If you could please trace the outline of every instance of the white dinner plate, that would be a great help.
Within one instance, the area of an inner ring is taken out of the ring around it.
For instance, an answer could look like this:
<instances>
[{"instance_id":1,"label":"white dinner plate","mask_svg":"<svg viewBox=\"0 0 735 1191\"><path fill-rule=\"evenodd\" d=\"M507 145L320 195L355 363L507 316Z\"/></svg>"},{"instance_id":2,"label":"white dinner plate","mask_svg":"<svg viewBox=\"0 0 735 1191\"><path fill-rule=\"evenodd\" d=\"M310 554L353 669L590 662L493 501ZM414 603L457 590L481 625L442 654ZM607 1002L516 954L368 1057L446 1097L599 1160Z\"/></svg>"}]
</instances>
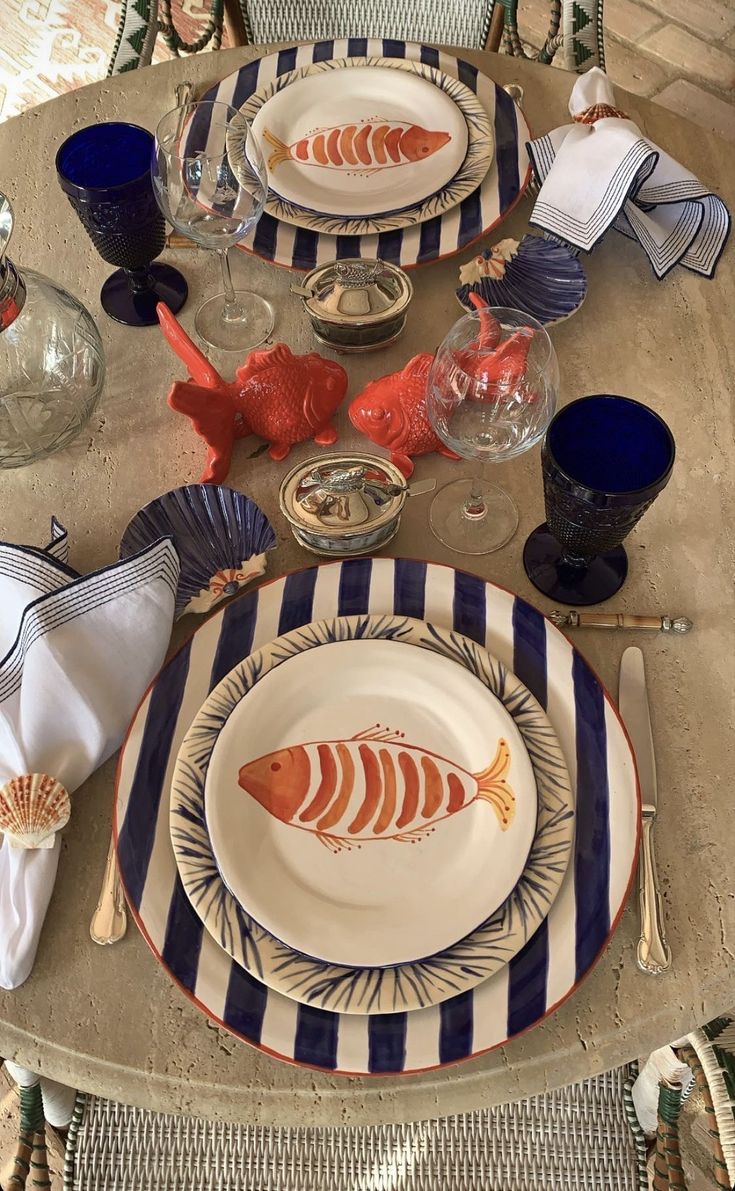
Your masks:
<instances>
[{"instance_id":1,"label":"white dinner plate","mask_svg":"<svg viewBox=\"0 0 735 1191\"><path fill-rule=\"evenodd\" d=\"M249 915L290 947L332 964L386 967L421 960L464 938L506 900L522 873L536 828L537 796L533 770L517 726L501 702L468 670L430 651L388 640L335 641L297 654L267 673L242 696L222 727L210 759L205 786L205 815L214 854L225 883ZM201 718L206 721L212 710L205 703Z\"/></svg>"},{"instance_id":2,"label":"white dinner plate","mask_svg":"<svg viewBox=\"0 0 735 1191\"><path fill-rule=\"evenodd\" d=\"M387 232L424 222L444 213L473 193L482 182L494 159L494 140L492 122L477 95L458 79L429 64L400 58L368 58L362 57L314 62L261 85L240 109L241 115L250 123L272 97L305 77L368 66L407 72L427 80L450 98L458 107L466 124L468 140L465 157L460 167L446 185L412 205L376 215L354 217L325 215L285 200L270 187L265 209L268 214L287 223L330 235L360 235ZM243 150L242 141L234 131L228 139L228 152L236 175Z\"/></svg>"},{"instance_id":3,"label":"white dinner plate","mask_svg":"<svg viewBox=\"0 0 735 1191\"><path fill-rule=\"evenodd\" d=\"M318 213L337 216L382 214L421 201L449 182L465 160L468 143L467 125L460 110L449 96L420 75L386 68L366 66L306 76L273 95L257 114L251 126L266 160L270 187L281 197Z\"/></svg>"}]
</instances>

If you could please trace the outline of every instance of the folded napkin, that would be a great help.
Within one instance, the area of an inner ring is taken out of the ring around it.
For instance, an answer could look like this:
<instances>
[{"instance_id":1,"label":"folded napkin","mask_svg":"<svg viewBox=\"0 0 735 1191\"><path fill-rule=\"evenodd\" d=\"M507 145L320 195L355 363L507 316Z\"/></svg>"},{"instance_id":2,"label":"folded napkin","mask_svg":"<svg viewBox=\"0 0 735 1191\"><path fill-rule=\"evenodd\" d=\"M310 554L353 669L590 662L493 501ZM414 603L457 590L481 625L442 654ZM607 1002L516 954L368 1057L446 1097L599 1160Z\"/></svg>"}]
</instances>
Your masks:
<instances>
[{"instance_id":1,"label":"folded napkin","mask_svg":"<svg viewBox=\"0 0 735 1191\"><path fill-rule=\"evenodd\" d=\"M577 79L568 104L574 123L563 126L527 145L538 180L542 183L530 222L556 239L589 253L611 226L641 244L659 280L678 264L711 278L730 232L730 215L724 203L689 172L648 139L631 119L615 108L612 84L597 66Z\"/></svg>"},{"instance_id":2,"label":"folded napkin","mask_svg":"<svg viewBox=\"0 0 735 1191\"><path fill-rule=\"evenodd\" d=\"M170 537L162 539L130 558L81 577L66 563L67 543L64 528L52 522L52 541L44 550L0 542L0 787L26 774L48 774L71 793L118 748L138 702L163 661L170 637L179 569L178 557ZM29 976L55 879L60 847L58 835L31 851L12 846L7 833L0 844L0 987L15 988Z\"/></svg>"}]
</instances>

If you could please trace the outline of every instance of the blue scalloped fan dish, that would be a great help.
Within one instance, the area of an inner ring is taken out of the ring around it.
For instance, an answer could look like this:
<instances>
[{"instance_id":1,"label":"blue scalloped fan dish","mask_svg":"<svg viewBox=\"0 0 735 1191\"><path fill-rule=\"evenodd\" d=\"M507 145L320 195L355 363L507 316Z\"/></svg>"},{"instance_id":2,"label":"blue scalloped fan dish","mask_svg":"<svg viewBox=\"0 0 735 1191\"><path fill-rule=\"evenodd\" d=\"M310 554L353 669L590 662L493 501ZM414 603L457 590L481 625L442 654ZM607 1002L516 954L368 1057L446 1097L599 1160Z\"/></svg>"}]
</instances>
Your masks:
<instances>
[{"instance_id":1,"label":"blue scalloped fan dish","mask_svg":"<svg viewBox=\"0 0 735 1191\"><path fill-rule=\"evenodd\" d=\"M175 615L177 619L186 612L206 612L221 600L231 595L265 570L265 553L276 545L276 536L269 521L257 504L243 494L224 486L192 484L165 493L148 504L135 515L125 530L120 547L120 558L129 557L164 536L171 536L180 558L181 570L176 594Z\"/></svg>"},{"instance_id":2,"label":"blue scalloped fan dish","mask_svg":"<svg viewBox=\"0 0 735 1191\"><path fill-rule=\"evenodd\" d=\"M509 307L528 313L544 325L566 319L577 310L586 296L587 279L579 259L568 249L554 242L537 236L527 235L520 242L517 253L506 265L505 275L499 279L484 277L473 283L461 286L456 292L460 303L469 310L475 310L469 301L470 289L479 294L492 306ZM487 259L491 255L487 250L483 255Z\"/></svg>"}]
</instances>

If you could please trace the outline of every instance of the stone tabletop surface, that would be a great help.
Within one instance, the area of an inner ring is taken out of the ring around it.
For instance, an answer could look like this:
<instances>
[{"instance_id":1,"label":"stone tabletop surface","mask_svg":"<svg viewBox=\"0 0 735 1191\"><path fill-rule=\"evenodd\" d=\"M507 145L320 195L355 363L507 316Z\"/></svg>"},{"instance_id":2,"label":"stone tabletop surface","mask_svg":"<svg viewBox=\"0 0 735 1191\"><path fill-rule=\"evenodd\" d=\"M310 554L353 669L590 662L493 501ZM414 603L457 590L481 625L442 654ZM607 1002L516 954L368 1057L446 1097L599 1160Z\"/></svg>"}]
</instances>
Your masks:
<instances>
[{"instance_id":1,"label":"stone tabletop surface","mask_svg":"<svg viewBox=\"0 0 735 1191\"><path fill-rule=\"evenodd\" d=\"M732 320L735 298L732 242L712 282L679 268L657 283L639 246L612 232L586 263L590 292L579 314L550 332L560 360L562 402L593 392L615 392L642 399L665 417L677 440L678 456L671 482L628 540L631 573L614 609L689 615L696 630L684 638L587 631L575 641L613 692L622 649L635 641L645 649L660 786L659 870L674 961L670 973L654 979L641 974L634 961L639 922L634 899L595 970L555 1014L505 1047L449 1069L400 1079L335 1077L289 1066L250 1048L210 1023L174 986L131 923L126 939L111 949L94 946L88 937L110 833L114 760L78 791L34 971L23 988L0 995L0 1053L71 1085L148 1108L266 1124L355 1124L420 1119L506 1102L589 1076L660 1046L732 1006L735 999L735 822L733 724L733 396ZM52 512L69 528L73 564L83 572L113 560L123 529L137 509L160 492L198 478L204 452L185 421L166 408L165 394L182 369L156 329L129 329L113 323L99 310L99 288L108 272L54 181L54 152L70 131L97 120L125 119L150 127L173 105L175 83L188 78L198 89L234 69L255 52L241 49L168 63L69 93L0 126L0 186L11 195L17 220L13 257L56 278L82 299L98 319L108 362L107 388L91 421L68 450L35 466L0 474L0 538L42 545ZM460 312L454 295L459 262L472 256L469 248L461 256L414 272L415 297L405 338L378 354L347 359L351 395L369 379L399 367L416 351L433 349ZM652 138L735 207L735 180L727 147L714 136L641 98L621 92L618 102ZM521 509L520 529L508 547L470 564L483 576L510 587L549 612L551 605L528 584L521 563L522 541L544 517L538 449L496 469ZM248 442L238 445L229 482L253 495L275 522L279 544L269 563L271 575L309 563L277 511L277 484L288 466L314 449L306 443L285 463L248 458ZM572 78L560 70L467 51L500 82L521 81L530 125L540 133L563 122ZM286 272L238 251L233 266L237 282L271 298L277 311L276 337L301 352L315 347ZM465 565L430 536L426 502L410 501L390 553ZM181 317L190 329L197 300L218 288L218 261L201 250L176 250L167 256L186 273L192 295ZM523 236L532 204L525 198L503 227L501 236ZM444 477L456 465L434 456L419 460L416 475ZM343 408L338 420L344 445L358 445ZM177 628L174 644L195 627L188 617ZM214 359L226 373L234 360Z\"/></svg>"}]
</instances>

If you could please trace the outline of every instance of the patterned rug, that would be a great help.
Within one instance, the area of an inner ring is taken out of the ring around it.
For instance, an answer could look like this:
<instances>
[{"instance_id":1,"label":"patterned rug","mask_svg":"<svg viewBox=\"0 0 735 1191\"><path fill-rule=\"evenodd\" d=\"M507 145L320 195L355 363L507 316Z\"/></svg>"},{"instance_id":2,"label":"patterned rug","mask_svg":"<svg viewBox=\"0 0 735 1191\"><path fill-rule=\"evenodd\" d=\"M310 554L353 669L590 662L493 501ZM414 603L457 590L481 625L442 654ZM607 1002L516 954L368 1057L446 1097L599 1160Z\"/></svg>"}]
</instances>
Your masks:
<instances>
[{"instance_id":1,"label":"patterned rug","mask_svg":"<svg viewBox=\"0 0 735 1191\"><path fill-rule=\"evenodd\" d=\"M58 95L104 78L113 52L122 0L0 0L0 120L6 119ZM201 33L209 7L208 0L174 0L174 19L183 38L189 42ZM162 61L172 56L159 33L152 61Z\"/></svg>"}]
</instances>

